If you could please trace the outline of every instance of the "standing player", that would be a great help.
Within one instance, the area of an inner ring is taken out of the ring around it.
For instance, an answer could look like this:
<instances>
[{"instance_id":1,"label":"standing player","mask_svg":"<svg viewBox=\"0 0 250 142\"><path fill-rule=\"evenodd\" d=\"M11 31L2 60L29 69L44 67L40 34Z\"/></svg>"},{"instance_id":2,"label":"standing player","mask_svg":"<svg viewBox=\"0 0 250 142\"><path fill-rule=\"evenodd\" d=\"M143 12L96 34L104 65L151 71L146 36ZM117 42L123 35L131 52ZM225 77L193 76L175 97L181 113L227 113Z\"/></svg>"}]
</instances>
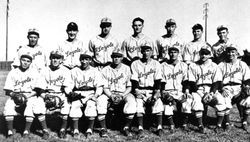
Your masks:
<instances>
[{"instance_id":1,"label":"standing player","mask_svg":"<svg viewBox=\"0 0 250 142\"><path fill-rule=\"evenodd\" d=\"M50 54L50 62L51 60L49 67L46 68L43 73L44 81L44 86L43 88L46 93L42 94L41 96L44 98L48 97L50 95L57 96L62 100L63 104L61 110L60 110L62 121L61 130L60 128L59 137L62 138L66 138L66 131L68 115L70 110L70 104L69 104L67 99L66 94L69 94L73 88L73 84L71 80L71 74L69 70L69 69L62 65L61 65L63 58L63 54L58 51L52 51Z\"/></svg>"},{"instance_id":2,"label":"standing player","mask_svg":"<svg viewBox=\"0 0 250 142\"><path fill-rule=\"evenodd\" d=\"M206 47L208 43L206 43L206 42L202 40L203 29L202 25L198 24L195 24L192 28L193 37L194 37L193 41L189 42L185 47L183 53L183 61L184 61L188 64L192 63L190 62L195 62L199 60L200 59L199 54L199 52L202 47Z\"/></svg>"},{"instance_id":3,"label":"standing player","mask_svg":"<svg viewBox=\"0 0 250 142\"><path fill-rule=\"evenodd\" d=\"M137 103L136 114L138 119L139 129L138 133L140 137L141 136L143 135L143 116L145 112L144 105L145 107L146 103L150 104L151 110L152 108L152 114L156 115L157 125L157 132L159 136L163 136L162 126L162 122L163 104L160 98L161 96L160 92L161 70L161 66L159 62L151 58L153 52L152 47L148 46L141 46L141 50L142 58L133 62L131 65L132 74L132 78L131 76L133 90L135 94L136 98L136 105Z\"/></svg>"},{"instance_id":4,"label":"standing player","mask_svg":"<svg viewBox=\"0 0 250 142\"><path fill-rule=\"evenodd\" d=\"M118 52L113 52L111 56L113 61L112 60L112 64L104 68L103 68L102 72L104 77L105 82L104 87L104 93L102 96L98 97L97 106L98 113L98 117L101 123L101 128L106 129L105 123L104 125L105 120L105 116L107 112L107 109L108 101L110 101L110 103L114 103L116 97L121 97L120 102L116 102L119 103L124 103L123 109L126 119L125 125L123 130L125 135L126 136L131 137L132 135L129 130L130 126L131 123L134 117L134 115L136 111L136 104L135 97L130 93L131 91L131 81L130 83L131 73L130 68L122 63L121 63L123 58L123 54Z\"/></svg>"},{"instance_id":5,"label":"standing player","mask_svg":"<svg viewBox=\"0 0 250 142\"><path fill-rule=\"evenodd\" d=\"M221 62L225 60L226 52L225 53L226 47L227 47L233 44L234 44L236 43L232 43L232 42L228 37L229 32L227 27L223 25L222 25L217 28L217 34L219 38L219 39L212 47L212 51L214 55L214 62L218 64ZM243 51L241 49L237 48L237 50L240 56L243 56Z\"/></svg>"},{"instance_id":6,"label":"standing player","mask_svg":"<svg viewBox=\"0 0 250 142\"><path fill-rule=\"evenodd\" d=\"M133 61L138 59L142 57L141 50L141 46L148 46L152 47L153 51L153 54L152 54L155 59L157 58L157 54L158 54L157 50L152 40L147 36L142 33L142 30L144 26L144 20L139 17L138 17L134 19L132 23L133 33L134 31L133 35L123 41L122 45L122 49L124 52L126 58L124 58L124 63L130 66Z\"/></svg>"},{"instance_id":7,"label":"standing player","mask_svg":"<svg viewBox=\"0 0 250 142\"><path fill-rule=\"evenodd\" d=\"M64 57L63 65L70 69L71 69L77 66L80 66L79 58L81 53L84 53L88 50L83 48L83 42L77 39L77 35L79 31L78 29L78 25L76 23L72 22L70 22L67 26L66 33L67 31L68 39L59 44L59 46L57 50L63 53Z\"/></svg>"},{"instance_id":8,"label":"standing player","mask_svg":"<svg viewBox=\"0 0 250 142\"><path fill-rule=\"evenodd\" d=\"M164 105L164 114L167 118L170 124L170 131L173 132L175 127L175 125L173 119L173 112L175 108L176 103L173 101L175 100L180 102L183 98L184 96L183 89L184 91L183 83L184 85L187 81L187 76L188 68L187 64L183 62L178 59L179 55L179 48L177 48L173 46L173 47L168 48L169 59L168 61L161 64L162 68L161 92L163 97L162 98ZM167 94L171 96L174 100L164 101L164 94Z\"/></svg>"},{"instance_id":9,"label":"standing player","mask_svg":"<svg viewBox=\"0 0 250 142\"><path fill-rule=\"evenodd\" d=\"M101 20L100 29L101 27L101 33L102 34L98 35L89 41L89 49L93 54L93 58L94 64L96 67L100 67L102 68L110 64L112 60L110 56L115 49L119 48L119 44L117 40L110 34L110 31L112 27L112 23L110 18L108 18L106 17Z\"/></svg>"},{"instance_id":10,"label":"standing player","mask_svg":"<svg viewBox=\"0 0 250 142\"><path fill-rule=\"evenodd\" d=\"M163 58L169 59L168 53L168 49L173 46L179 47L180 48L179 51L180 51L179 56L179 60L182 60L182 56L183 50L184 45L182 41L176 33L175 35L176 26L177 28L176 23L174 19L168 19L166 22L165 28L167 31L167 33L156 40L156 43L158 50L159 55L158 56L159 60L165 59Z\"/></svg>"},{"instance_id":11,"label":"standing player","mask_svg":"<svg viewBox=\"0 0 250 142\"><path fill-rule=\"evenodd\" d=\"M73 122L73 130L74 128L73 134L74 138L79 136L78 121L81 116L82 118L82 112L81 107L86 106L84 112L85 115L88 119L88 128L86 132L87 137L92 134L93 130L94 122L96 115L97 117L96 98L102 94L103 90L103 82L101 73L97 68L93 68L90 64L91 60L92 59L90 55L86 54L81 54L80 57L81 66L76 68L72 69L72 78L74 83L74 87L73 92L68 95L80 94L81 98L76 100L71 100L71 109L69 115L72 118Z\"/></svg>"},{"instance_id":12,"label":"standing player","mask_svg":"<svg viewBox=\"0 0 250 142\"><path fill-rule=\"evenodd\" d=\"M14 68L20 66L20 56L25 53L30 52L33 59L31 66L31 68L35 68L36 69L40 72L46 65L47 67L47 62L45 50L38 44L39 37L40 37L39 33L37 29L33 28L34 29L29 29L27 37L29 42L28 45L20 46L17 52L17 54L14 59L14 61L11 66Z\"/></svg>"},{"instance_id":13,"label":"standing player","mask_svg":"<svg viewBox=\"0 0 250 142\"><path fill-rule=\"evenodd\" d=\"M30 67L32 60L32 54L28 53L23 53L20 58L20 65L19 67L12 70L10 72L7 77L4 89L6 91L6 95L12 97L7 100L7 101L4 108L4 113L7 123L8 132L8 136L12 136L13 134L13 122L14 116L18 115L17 114L16 109L18 109L13 99L17 93L23 93L27 99L26 108L25 106L24 115L26 120L25 129L23 133L23 137L28 137L30 128L31 125L35 116L37 116L42 126L43 132L43 137L44 139L48 139L49 135L45 119L45 110L46 112L45 104L42 97L41 97L33 90L37 90L38 81L38 77L40 76L37 70L33 68L30 68Z\"/></svg>"},{"instance_id":14,"label":"standing player","mask_svg":"<svg viewBox=\"0 0 250 142\"><path fill-rule=\"evenodd\" d=\"M249 68L246 64L246 63L237 59L238 55L237 48L235 47L230 46L226 48L226 60L218 65L219 67L219 71L220 71L222 75L220 79L222 80L223 87L222 90L222 96L224 97L226 104L225 117L224 115L225 123L225 128L228 129L230 128L230 117L229 119L230 111L231 107L232 109L232 104L236 103L237 106L241 115L240 114L242 121L242 128L247 131L247 122L248 116L250 112L249 103L250 103L249 99L244 100L244 96L243 99L246 103L242 103L241 93L242 89L242 85L249 86L250 76L250 72ZM221 125L216 126L221 128ZM241 111L243 111L243 114L241 114Z\"/></svg>"}]
</instances>

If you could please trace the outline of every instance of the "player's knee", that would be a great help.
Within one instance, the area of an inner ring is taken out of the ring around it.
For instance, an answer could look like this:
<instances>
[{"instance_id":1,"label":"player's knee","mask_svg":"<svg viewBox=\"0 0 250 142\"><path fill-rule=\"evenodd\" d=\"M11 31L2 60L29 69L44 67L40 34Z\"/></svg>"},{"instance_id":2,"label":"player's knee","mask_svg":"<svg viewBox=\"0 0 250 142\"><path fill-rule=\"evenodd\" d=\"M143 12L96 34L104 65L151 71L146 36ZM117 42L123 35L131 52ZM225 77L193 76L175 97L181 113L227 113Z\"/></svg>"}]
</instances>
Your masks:
<instances>
[{"instance_id":1,"label":"player's knee","mask_svg":"<svg viewBox=\"0 0 250 142\"><path fill-rule=\"evenodd\" d=\"M101 121L104 120L106 116L104 115L98 115L97 119L99 120L97 121Z\"/></svg>"},{"instance_id":2,"label":"player's knee","mask_svg":"<svg viewBox=\"0 0 250 142\"><path fill-rule=\"evenodd\" d=\"M5 120L8 121L13 121L14 120L14 116L5 116Z\"/></svg>"}]
</instances>

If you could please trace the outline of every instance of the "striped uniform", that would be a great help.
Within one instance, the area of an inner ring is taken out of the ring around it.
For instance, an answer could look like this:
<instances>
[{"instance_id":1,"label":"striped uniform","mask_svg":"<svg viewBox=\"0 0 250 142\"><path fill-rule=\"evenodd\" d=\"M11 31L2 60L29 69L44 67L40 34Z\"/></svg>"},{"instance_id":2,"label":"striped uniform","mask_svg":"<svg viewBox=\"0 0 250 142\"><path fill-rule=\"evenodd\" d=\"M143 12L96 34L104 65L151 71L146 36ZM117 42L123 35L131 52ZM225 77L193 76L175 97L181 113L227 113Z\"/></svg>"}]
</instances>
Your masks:
<instances>
[{"instance_id":1,"label":"striped uniform","mask_svg":"<svg viewBox=\"0 0 250 142\"><path fill-rule=\"evenodd\" d=\"M93 53L93 57L94 57L96 61L101 63L104 64L108 62L112 62L112 60L111 56L112 52L118 49L119 48L119 44L117 40L115 37L109 34L106 38L103 38L99 36L99 35L93 38L89 41L89 51Z\"/></svg>"},{"instance_id":2,"label":"striped uniform","mask_svg":"<svg viewBox=\"0 0 250 142\"><path fill-rule=\"evenodd\" d=\"M4 89L9 90L11 90L15 92L28 92L23 94L29 95L28 94L36 87L38 87L40 86L39 82L40 75L36 69L32 68L30 68L23 72L18 68L14 68L16 69L11 70L8 75L5 84ZM29 97L27 101L26 106L24 113L24 116L33 117L35 117L34 114L45 114L46 110L44 101L42 97L38 96L31 96L33 97ZM15 106L16 106L14 102L10 97L6 102L5 104L4 111L4 115L7 116L13 116L17 115L17 112L15 110Z\"/></svg>"},{"instance_id":3,"label":"striped uniform","mask_svg":"<svg viewBox=\"0 0 250 142\"><path fill-rule=\"evenodd\" d=\"M103 68L102 73L105 81L104 86L104 88L108 88L111 92L120 92L119 94L121 95L126 91L127 87L131 87L131 81L130 83L131 73L130 69L127 65L121 64L121 66L119 69L115 69L110 66L105 66L107 67ZM130 93L126 95L128 96L123 97L125 102L124 109L123 107L123 112L126 114L132 114L136 112L136 104L135 97ZM105 114L107 113L107 109L108 97L104 94L98 98L98 102L101 102L97 104L98 109L98 113Z\"/></svg>"},{"instance_id":4,"label":"striped uniform","mask_svg":"<svg viewBox=\"0 0 250 142\"><path fill-rule=\"evenodd\" d=\"M30 52L30 56L31 55L33 59L32 60L32 64L31 62L30 68L34 68L38 70L40 72L46 65L47 67L48 61L47 54L44 49L44 48L39 45L37 45L33 48L26 45L24 46L20 46L17 52L17 54L15 58L14 57L14 61L11 66L13 67L14 66L19 66L20 64L20 60L21 54L22 56L25 52L26 53Z\"/></svg>"},{"instance_id":5,"label":"striped uniform","mask_svg":"<svg viewBox=\"0 0 250 142\"><path fill-rule=\"evenodd\" d=\"M180 52L179 56L179 60L182 60L182 56L183 52L184 44L183 42L178 35L174 34L173 36L168 38L168 37L165 38L161 36L160 38L156 40L156 43L159 54L159 58L165 58L169 59L168 50L168 48L175 46L175 47L179 47L179 52Z\"/></svg>"},{"instance_id":6,"label":"striped uniform","mask_svg":"<svg viewBox=\"0 0 250 142\"><path fill-rule=\"evenodd\" d=\"M90 66L89 69L85 70L82 70L79 68L78 67L71 70L73 82L76 89L85 86L96 88L95 90L81 91L76 91L76 93L81 93L82 96L84 96L86 97L80 100L74 101L73 101L71 105L71 109L69 115L70 117L74 117L79 118L81 117L83 113L82 114L81 107L84 105L86 105L85 111L84 112L85 116L89 117L93 117L97 116L97 113L96 102L88 98L94 95L97 97L100 96L103 90L102 88L103 86L103 81L101 72L96 68L94 68Z\"/></svg>"},{"instance_id":7,"label":"striped uniform","mask_svg":"<svg viewBox=\"0 0 250 142\"><path fill-rule=\"evenodd\" d=\"M141 88L153 88L154 84L154 80L160 80L162 76L161 73L161 64L157 61L153 59L149 59L151 60L147 63L144 63L140 60L138 60L134 61L131 65L132 75L131 80L134 80L139 82L139 87L138 89L143 92L143 95L144 93L146 99L147 99L152 96L153 89L140 89ZM152 113L154 114L158 113L163 112L163 104L160 98L159 98L152 107ZM144 100L142 99L136 98L137 108L137 113L145 113L144 108Z\"/></svg>"},{"instance_id":8,"label":"striped uniform","mask_svg":"<svg viewBox=\"0 0 250 142\"><path fill-rule=\"evenodd\" d=\"M182 83L183 81L187 80L187 74L188 68L187 64L181 61L178 61L176 65L168 64L167 62L163 62L161 65L162 73L162 78L161 82L167 83L165 85L165 89L164 91L169 93L173 98L177 100L181 100L183 96L183 91L182 93L183 88ZM164 114L167 115L173 115L173 112L175 108L173 105L165 105L164 103Z\"/></svg>"},{"instance_id":9,"label":"striped uniform","mask_svg":"<svg viewBox=\"0 0 250 142\"><path fill-rule=\"evenodd\" d=\"M132 36L131 36L125 40L123 41L122 46L121 48L124 53L124 58L125 56L128 60L133 61L131 60L135 57L140 57L140 58L142 57L141 50L141 46L148 46L152 47L153 51L153 56L156 58L158 54L157 48L155 47L154 43L148 36L144 35L143 34L140 38L136 38Z\"/></svg>"}]
</instances>

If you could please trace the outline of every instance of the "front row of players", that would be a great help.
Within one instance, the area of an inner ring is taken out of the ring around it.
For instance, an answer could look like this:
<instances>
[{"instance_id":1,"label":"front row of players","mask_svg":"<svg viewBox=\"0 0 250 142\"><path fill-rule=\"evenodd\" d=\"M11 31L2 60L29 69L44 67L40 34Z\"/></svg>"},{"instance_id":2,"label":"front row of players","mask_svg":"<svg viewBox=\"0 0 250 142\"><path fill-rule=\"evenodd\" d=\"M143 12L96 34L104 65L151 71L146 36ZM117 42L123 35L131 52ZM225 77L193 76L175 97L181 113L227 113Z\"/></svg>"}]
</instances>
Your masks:
<instances>
[{"instance_id":1,"label":"front row of players","mask_svg":"<svg viewBox=\"0 0 250 142\"><path fill-rule=\"evenodd\" d=\"M179 53L179 49L175 47L168 48L169 60L164 60L161 64L152 58L152 48L148 46L141 46L142 58L134 61L131 65L131 69L122 63L123 55L118 52L113 52L111 56L113 60L111 65L107 66L100 71L90 65L92 61L91 56L84 54L80 55L81 66L70 70L61 65L63 57L59 52L51 52L50 57L51 62L49 67L43 70L39 75L36 71L29 67L32 61L32 57L28 54L23 54L20 59L20 67L13 70L8 74L4 89L9 97L4 108L4 115L6 119L8 131L8 136L13 136L13 123L14 117L20 113L24 115L26 120L25 128L23 135L28 136L30 132L30 127L34 118L37 117L41 124L43 131L43 138L48 139L49 135L45 119L46 109L48 110L49 106L46 100L51 96L57 96L62 103L60 103L60 114L62 121L59 137L64 139L66 136L67 121L69 116L72 120L73 137L79 137L78 120L84 115L88 121L86 136L90 136L93 132L94 122L96 118L101 125L100 136L107 137L106 118L108 107L110 103L116 104L123 103L123 112L125 117L125 124L123 128L124 135L131 137L130 125L136 115L138 122L138 135L143 137L143 117L146 111L145 109L150 109L155 118L157 126L157 135L163 136L162 123L163 114L170 123L170 132L174 132L175 126L173 119L174 112L179 107L182 114L182 125L184 130L188 130L188 116L193 113L197 121L199 133L206 133L202 122L203 114L207 115L206 112L208 105L215 108L217 113L217 122L216 133L223 130L222 123L224 119L225 123L225 129L230 129L230 125L229 114L233 104L237 104L242 122L242 128L247 131L247 119L250 112L250 96L249 98L250 74L249 67L243 62L237 59L237 49L233 47L227 47L227 60L217 65L210 60L211 54L210 48L203 47L200 51L200 59L196 62L188 65L178 59ZM25 105L18 105L16 98L17 94L24 94L26 101ZM84 112L80 109L84 106Z\"/></svg>"}]
</instances>

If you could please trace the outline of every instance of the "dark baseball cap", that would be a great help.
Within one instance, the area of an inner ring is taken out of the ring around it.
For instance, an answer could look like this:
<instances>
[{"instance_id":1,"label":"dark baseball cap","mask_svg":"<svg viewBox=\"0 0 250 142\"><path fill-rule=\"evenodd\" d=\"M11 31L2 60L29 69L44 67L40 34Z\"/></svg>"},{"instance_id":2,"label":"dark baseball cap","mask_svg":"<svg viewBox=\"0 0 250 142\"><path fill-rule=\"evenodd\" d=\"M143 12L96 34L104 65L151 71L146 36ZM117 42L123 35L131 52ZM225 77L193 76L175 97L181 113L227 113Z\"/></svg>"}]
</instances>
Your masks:
<instances>
[{"instance_id":1,"label":"dark baseball cap","mask_svg":"<svg viewBox=\"0 0 250 142\"><path fill-rule=\"evenodd\" d=\"M227 26L223 25L221 25L217 27L217 31L228 30Z\"/></svg>"},{"instance_id":2,"label":"dark baseball cap","mask_svg":"<svg viewBox=\"0 0 250 142\"><path fill-rule=\"evenodd\" d=\"M70 22L67 26L67 31L72 31L70 30L74 31L78 31L78 25L74 22Z\"/></svg>"},{"instance_id":3,"label":"dark baseball cap","mask_svg":"<svg viewBox=\"0 0 250 142\"><path fill-rule=\"evenodd\" d=\"M173 19L171 18L166 21L166 26L176 25L176 21Z\"/></svg>"},{"instance_id":4,"label":"dark baseball cap","mask_svg":"<svg viewBox=\"0 0 250 142\"><path fill-rule=\"evenodd\" d=\"M148 49L152 50L152 47L151 46L143 45L145 46L141 46L141 51L144 51Z\"/></svg>"},{"instance_id":5,"label":"dark baseball cap","mask_svg":"<svg viewBox=\"0 0 250 142\"><path fill-rule=\"evenodd\" d=\"M111 54L111 58L119 57L123 57L123 54L118 52L114 52Z\"/></svg>"},{"instance_id":6,"label":"dark baseball cap","mask_svg":"<svg viewBox=\"0 0 250 142\"><path fill-rule=\"evenodd\" d=\"M92 58L89 54L83 53L85 54L81 54L79 59L80 61L84 59L91 59Z\"/></svg>"},{"instance_id":7,"label":"dark baseball cap","mask_svg":"<svg viewBox=\"0 0 250 142\"><path fill-rule=\"evenodd\" d=\"M31 29L29 29L28 32L28 36L33 34L38 36L39 38L39 31L37 29L33 28Z\"/></svg>"},{"instance_id":8,"label":"dark baseball cap","mask_svg":"<svg viewBox=\"0 0 250 142\"><path fill-rule=\"evenodd\" d=\"M169 52L173 50L179 52L179 49L175 46L171 46L173 47L168 48L168 52Z\"/></svg>"},{"instance_id":9,"label":"dark baseball cap","mask_svg":"<svg viewBox=\"0 0 250 142\"><path fill-rule=\"evenodd\" d=\"M30 52L25 52L27 53L23 53L20 58L20 59L25 58L27 58L32 61L33 57L32 59L32 56Z\"/></svg>"}]
</instances>

